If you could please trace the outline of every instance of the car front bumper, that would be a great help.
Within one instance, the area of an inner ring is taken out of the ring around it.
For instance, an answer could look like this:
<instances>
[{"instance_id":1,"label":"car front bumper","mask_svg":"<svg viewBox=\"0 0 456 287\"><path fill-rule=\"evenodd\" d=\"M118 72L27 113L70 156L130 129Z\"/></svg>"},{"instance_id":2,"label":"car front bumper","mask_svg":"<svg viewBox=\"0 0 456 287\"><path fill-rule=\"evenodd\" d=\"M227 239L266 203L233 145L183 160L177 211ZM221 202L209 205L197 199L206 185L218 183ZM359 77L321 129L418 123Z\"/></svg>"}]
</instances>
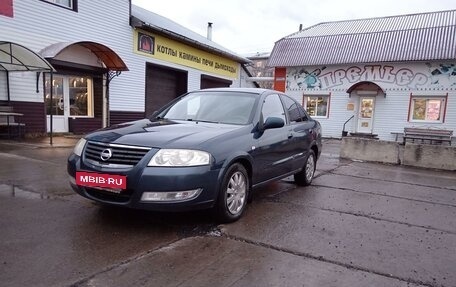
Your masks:
<instances>
[{"instance_id":1,"label":"car front bumper","mask_svg":"<svg viewBox=\"0 0 456 287\"><path fill-rule=\"evenodd\" d=\"M167 211L172 212L211 208L214 204L218 194L219 178L222 171L219 169L213 169L209 166L183 167L148 167L146 161L141 162L131 169L122 170L108 169L84 164L79 156L72 154L68 159L67 167L70 178L70 184L74 191L87 198L101 203L139 209L158 211ZM127 188L119 191L114 191L107 188L84 186L76 184L76 171L92 172L116 175L125 175L127 178ZM141 201L144 192L151 192L155 193L166 192L186 191L200 189L202 190L197 197L185 200L161 201Z\"/></svg>"}]
</instances>

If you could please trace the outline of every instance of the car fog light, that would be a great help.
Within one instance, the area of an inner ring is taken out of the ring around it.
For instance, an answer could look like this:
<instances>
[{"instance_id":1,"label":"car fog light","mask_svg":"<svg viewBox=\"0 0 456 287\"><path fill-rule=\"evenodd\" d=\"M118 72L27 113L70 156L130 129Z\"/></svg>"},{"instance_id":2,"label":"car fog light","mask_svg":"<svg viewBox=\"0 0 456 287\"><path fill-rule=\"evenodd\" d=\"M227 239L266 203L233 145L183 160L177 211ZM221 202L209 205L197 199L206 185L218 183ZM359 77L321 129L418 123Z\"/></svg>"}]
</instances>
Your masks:
<instances>
[{"instance_id":1,"label":"car fog light","mask_svg":"<svg viewBox=\"0 0 456 287\"><path fill-rule=\"evenodd\" d=\"M182 201L189 200L195 198L201 193L202 189L201 188L197 189L184 191L166 192L145 192L142 194L141 201L155 201L159 202L172 201Z\"/></svg>"}]
</instances>

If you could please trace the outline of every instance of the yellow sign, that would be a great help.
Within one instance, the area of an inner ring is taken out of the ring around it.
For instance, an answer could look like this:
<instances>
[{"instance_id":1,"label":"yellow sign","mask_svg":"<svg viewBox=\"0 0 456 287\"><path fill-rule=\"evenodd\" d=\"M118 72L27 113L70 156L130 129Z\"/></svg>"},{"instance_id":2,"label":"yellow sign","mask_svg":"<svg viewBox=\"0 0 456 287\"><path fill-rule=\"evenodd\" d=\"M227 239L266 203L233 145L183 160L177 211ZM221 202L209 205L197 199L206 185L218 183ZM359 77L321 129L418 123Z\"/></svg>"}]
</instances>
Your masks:
<instances>
[{"instance_id":1,"label":"yellow sign","mask_svg":"<svg viewBox=\"0 0 456 287\"><path fill-rule=\"evenodd\" d=\"M228 77L233 78L237 78L238 74L238 63L229 59L203 51L167 38L158 35L154 35L145 31L140 30L136 30L134 35L135 37L134 41L135 45L134 49L135 53L154 58L194 68L200 70Z\"/></svg>"}]
</instances>

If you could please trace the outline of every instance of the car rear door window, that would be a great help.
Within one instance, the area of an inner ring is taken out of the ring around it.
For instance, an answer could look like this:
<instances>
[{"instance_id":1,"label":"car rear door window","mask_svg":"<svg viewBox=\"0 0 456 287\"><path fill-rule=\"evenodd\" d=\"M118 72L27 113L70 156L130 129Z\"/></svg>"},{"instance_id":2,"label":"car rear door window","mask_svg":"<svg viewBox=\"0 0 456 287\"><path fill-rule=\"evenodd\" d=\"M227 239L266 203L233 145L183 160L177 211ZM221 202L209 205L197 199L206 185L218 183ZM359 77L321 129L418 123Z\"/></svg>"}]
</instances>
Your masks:
<instances>
[{"instance_id":1,"label":"car rear door window","mask_svg":"<svg viewBox=\"0 0 456 287\"><path fill-rule=\"evenodd\" d=\"M287 112L288 118L290 123L305 121L304 116L301 112L299 108L299 104L294 100L286 96L282 95L282 99L285 107L285 109Z\"/></svg>"}]
</instances>

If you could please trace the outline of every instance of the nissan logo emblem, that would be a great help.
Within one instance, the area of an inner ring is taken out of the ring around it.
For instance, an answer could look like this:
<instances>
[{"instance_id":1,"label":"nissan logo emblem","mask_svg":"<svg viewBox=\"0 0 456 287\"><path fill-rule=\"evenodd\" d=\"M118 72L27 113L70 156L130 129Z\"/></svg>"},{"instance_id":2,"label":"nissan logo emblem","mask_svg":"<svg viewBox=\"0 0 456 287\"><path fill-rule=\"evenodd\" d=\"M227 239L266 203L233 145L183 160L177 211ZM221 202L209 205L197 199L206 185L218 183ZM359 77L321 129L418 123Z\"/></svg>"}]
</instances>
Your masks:
<instances>
[{"instance_id":1,"label":"nissan logo emblem","mask_svg":"<svg viewBox=\"0 0 456 287\"><path fill-rule=\"evenodd\" d=\"M100 158L104 161L105 161L109 160L112 156L112 150L108 148L109 149L104 149L101 153Z\"/></svg>"}]
</instances>

